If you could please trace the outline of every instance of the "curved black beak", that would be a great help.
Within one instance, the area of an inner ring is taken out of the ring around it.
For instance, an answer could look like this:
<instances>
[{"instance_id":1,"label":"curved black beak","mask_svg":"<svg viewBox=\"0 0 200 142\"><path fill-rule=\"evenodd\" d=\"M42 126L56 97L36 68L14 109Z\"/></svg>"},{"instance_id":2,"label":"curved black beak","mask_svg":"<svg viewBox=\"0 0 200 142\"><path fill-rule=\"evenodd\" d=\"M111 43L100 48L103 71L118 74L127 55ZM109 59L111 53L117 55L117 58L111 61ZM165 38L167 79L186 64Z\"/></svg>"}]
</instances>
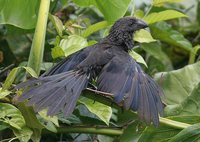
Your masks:
<instances>
[{"instance_id":1,"label":"curved black beak","mask_svg":"<svg viewBox=\"0 0 200 142\"><path fill-rule=\"evenodd\" d=\"M137 24L139 29L143 29L148 27L147 23L146 23L142 20L138 19Z\"/></svg>"}]
</instances>

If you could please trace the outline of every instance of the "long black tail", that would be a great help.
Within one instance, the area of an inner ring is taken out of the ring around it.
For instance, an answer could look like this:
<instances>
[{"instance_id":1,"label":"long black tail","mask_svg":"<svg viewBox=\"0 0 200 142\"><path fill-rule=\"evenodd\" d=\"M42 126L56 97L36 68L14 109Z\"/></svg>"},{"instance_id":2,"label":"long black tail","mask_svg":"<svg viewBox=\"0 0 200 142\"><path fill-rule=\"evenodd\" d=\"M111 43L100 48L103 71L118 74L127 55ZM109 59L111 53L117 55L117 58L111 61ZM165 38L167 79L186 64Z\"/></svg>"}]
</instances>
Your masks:
<instances>
[{"instance_id":1,"label":"long black tail","mask_svg":"<svg viewBox=\"0 0 200 142\"><path fill-rule=\"evenodd\" d=\"M47 115L51 116L56 114L61 111L63 111L65 116L66 116L70 115L73 111L76 105L77 100L80 95L82 90L86 88L88 83L88 78L86 74L82 73L79 71L70 71L66 72L50 76L41 77L37 79L33 79L22 83L16 86L16 89L22 88L26 88L23 94L19 97L18 101L21 102L25 100L28 100L28 105L35 105L34 110L39 111L45 108L49 108L48 109Z\"/></svg>"}]
</instances>

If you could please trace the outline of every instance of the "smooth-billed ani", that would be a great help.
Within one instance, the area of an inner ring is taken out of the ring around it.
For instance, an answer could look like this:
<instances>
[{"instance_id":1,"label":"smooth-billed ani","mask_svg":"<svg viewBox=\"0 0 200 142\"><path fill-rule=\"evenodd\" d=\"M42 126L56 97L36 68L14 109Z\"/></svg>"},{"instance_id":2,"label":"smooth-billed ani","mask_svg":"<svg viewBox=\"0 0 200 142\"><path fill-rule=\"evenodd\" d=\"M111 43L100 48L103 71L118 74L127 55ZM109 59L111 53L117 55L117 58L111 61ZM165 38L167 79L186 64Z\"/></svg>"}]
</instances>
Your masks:
<instances>
[{"instance_id":1,"label":"smooth-billed ani","mask_svg":"<svg viewBox=\"0 0 200 142\"><path fill-rule=\"evenodd\" d=\"M134 32L140 29L146 28L147 24L141 20L131 17L124 17L115 22L110 31L109 35L96 44L85 48L75 53L64 59L37 79L31 79L18 85L16 88L29 88L19 97L19 101L28 100L28 105L34 105L36 111L39 111L45 108L48 108L48 115L53 116L62 110L66 116L70 115L73 111L76 105L77 100L81 94L82 90L86 88L91 79L97 78L97 89L100 91L107 92L113 94L114 102L118 103L122 103L124 108L127 109L131 108L133 111L137 111L139 118L143 120L149 125L152 121L156 127L159 123L159 114L162 115L163 111L162 103L160 97L163 93L161 89L151 77L144 73L144 72L140 66L127 52L132 49L134 45L133 40L133 36Z\"/></svg>"}]
</instances>

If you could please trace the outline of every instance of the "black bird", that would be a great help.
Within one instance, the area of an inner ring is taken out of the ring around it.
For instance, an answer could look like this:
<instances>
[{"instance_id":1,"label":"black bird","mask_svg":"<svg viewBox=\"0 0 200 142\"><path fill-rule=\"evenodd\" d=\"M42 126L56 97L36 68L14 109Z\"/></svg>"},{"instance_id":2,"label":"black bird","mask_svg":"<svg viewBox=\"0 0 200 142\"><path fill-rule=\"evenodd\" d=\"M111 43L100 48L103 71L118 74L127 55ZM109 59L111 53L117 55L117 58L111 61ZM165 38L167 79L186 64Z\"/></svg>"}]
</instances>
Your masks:
<instances>
[{"instance_id":1,"label":"black bird","mask_svg":"<svg viewBox=\"0 0 200 142\"><path fill-rule=\"evenodd\" d=\"M124 108L127 109L131 108L133 111L137 111L139 118L143 120L148 124L152 122L157 127L159 123L159 114L163 115L163 106L160 97L163 93L161 89L151 77L144 73L144 72L140 66L127 52L132 49L134 45L133 40L133 36L134 32L140 29L146 28L147 24L141 20L131 17L124 17L115 22L110 31L109 35L96 44L85 48L75 53L64 59L37 79L32 79L17 85L16 89L22 88L26 88L24 93L19 97L19 101L28 100L28 105L34 105L37 112L45 108L49 108L47 114L51 116L56 114L61 111L67 116L72 113L76 105L76 103L81 93L88 85L91 80L97 78L97 89L100 91L107 92L113 94L114 102L118 103L122 103Z\"/></svg>"}]
</instances>

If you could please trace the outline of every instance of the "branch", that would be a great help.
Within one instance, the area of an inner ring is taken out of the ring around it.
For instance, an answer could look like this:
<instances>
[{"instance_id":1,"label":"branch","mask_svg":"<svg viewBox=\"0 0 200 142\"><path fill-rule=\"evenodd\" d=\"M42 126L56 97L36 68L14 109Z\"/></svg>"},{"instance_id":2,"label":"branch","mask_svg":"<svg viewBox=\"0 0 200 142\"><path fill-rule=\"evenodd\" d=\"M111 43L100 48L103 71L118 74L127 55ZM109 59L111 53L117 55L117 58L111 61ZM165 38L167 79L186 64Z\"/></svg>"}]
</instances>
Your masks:
<instances>
[{"instance_id":1,"label":"branch","mask_svg":"<svg viewBox=\"0 0 200 142\"><path fill-rule=\"evenodd\" d=\"M104 127L93 127L77 126L69 126L65 127L60 127L57 129L57 133L83 133L98 134L113 136L118 136L123 134L123 129L119 129L118 127L118 129L111 127L106 128ZM53 132L47 131L49 130L44 129L43 134L48 134Z\"/></svg>"}]
</instances>

